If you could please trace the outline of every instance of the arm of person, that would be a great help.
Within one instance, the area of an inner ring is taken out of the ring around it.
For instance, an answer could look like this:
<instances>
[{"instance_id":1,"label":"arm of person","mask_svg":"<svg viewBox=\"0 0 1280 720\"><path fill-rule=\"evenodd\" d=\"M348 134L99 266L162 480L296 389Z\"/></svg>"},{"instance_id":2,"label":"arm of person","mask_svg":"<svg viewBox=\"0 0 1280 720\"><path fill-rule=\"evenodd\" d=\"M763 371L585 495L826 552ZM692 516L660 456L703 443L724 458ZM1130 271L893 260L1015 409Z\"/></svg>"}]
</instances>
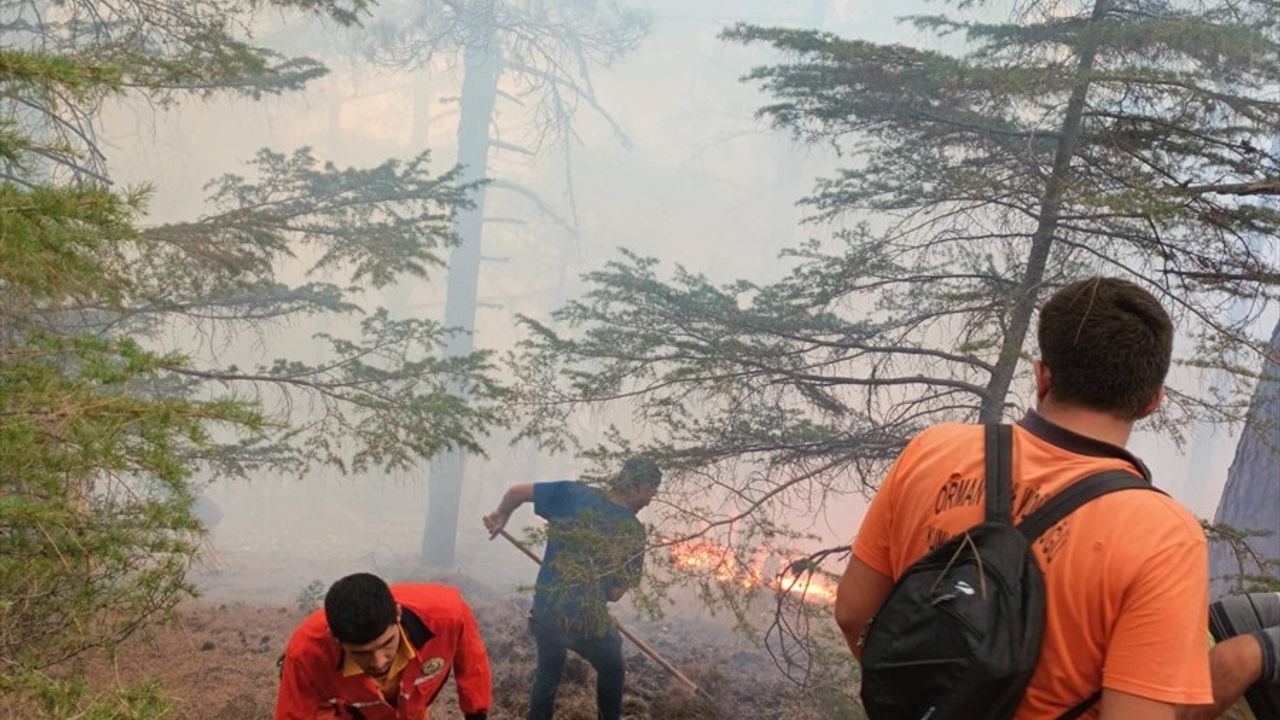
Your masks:
<instances>
[{"instance_id":1,"label":"arm of person","mask_svg":"<svg viewBox=\"0 0 1280 720\"><path fill-rule=\"evenodd\" d=\"M1208 624L1208 547L1202 536L1171 543L1144 559L1121 591L1119 610L1110 635L1103 664L1102 720L1155 719L1176 719L1180 706L1210 705L1214 699L1206 632Z\"/></svg>"},{"instance_id":2,"label":"arm of person","mask_svg":"<svg viewBox=\"0 0 1280 720\"><path fill-rule=\"evenodd\" d=\"M1241 699L1249 686L1258 681L1262 675L1263 655L1260 639L1252 634L1229 638L1215 645L1210 654L1210 661L1214 700L1212 705L1186 706L1179 709L1178 720L1214 720Z\"/></svg>"},{"instance_id":3,"label":"arm of person","mask_svg":"<svg viewBox=\"0 0 1280 720\"><path fill-rule=\"evenodd\" d=\"M513 486L507 490L496 509L491 513L483 518L483 522L492 537L497 535L505 526L513 512L523 504L533 502L534 498L533 484L526 483Z\"/></svg>"},{"instance_id":4,"label":"arm of person","mask_svg":"<svg viewBox=\"0 0 1280 720\"><path fill-rule=\"evenodd\" d=\"M458 690L459 706L466 720L485 720L491 708L492 702L492 675L484 644L478 628L478 624L470 608L464 602L463 607L463 620L454 662L455 682Z\"/></svg>"},{"instance_id":5,"label":"arm of person","mask_svg":"<svg viewBox=\"0 0 1280 720\"><path fill-rule=\"evenodd\" d=\"M1178 706L1111 689L1104 689L1100 702L1100 720L1178 720Z\"/></svg>"},{"instance_id":6,"label":"arm of person","mask_svg":"<svg viewBox=\"0 0 1280 720\"><path fill-rule=\"evenodd\" d=\"M890 560L891 531L897 504L896 497L906 454L906 450L888 473L870 504L853 544L851 557L838 585L834 612L836 621L852 653L858 661L862 660L863 641L872 619L889 595L894 585Z\"/></svg>"},{"instance_id":7,"label":"arm of person","mask_svg":"<svg viewBox=\"0 0 1280 720\"><path fill-rule=\"evenodd\" d=\"M834 610L836 622L856 659L861 660L863 639L872 619L892 590L893 584L892 578L874 569L854 555L849 563L839 582Z\"/></svg>"},{"instance_id":8,"label":"arm of person","mask_svg":"<svg viewBox=\"0 0 1280 720\"><path fill-rule=\"evenodd\" d=\"M326 698L321 698L298 661L286 654L281 667L280 684L274 716L274 720L337 720L336 709L326 703Z\"/></svg>"}]
</instances>

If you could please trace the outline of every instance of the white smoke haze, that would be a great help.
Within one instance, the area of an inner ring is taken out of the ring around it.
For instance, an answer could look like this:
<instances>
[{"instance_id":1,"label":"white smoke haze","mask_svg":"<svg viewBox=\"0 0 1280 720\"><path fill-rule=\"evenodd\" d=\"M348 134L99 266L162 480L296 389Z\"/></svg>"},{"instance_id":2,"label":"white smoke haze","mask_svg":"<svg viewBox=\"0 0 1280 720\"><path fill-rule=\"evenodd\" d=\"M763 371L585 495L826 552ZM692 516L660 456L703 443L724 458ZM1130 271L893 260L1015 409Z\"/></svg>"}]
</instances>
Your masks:
<instances>
[{"instance_id":1,"label":"white smoke haze","mask_svg":"<svg viewBox=\"0 0 1280 720\"><path fill-rule=\"evenodd\" d=\"M786 268L778 253L810 237L825 238L830 228L801 224L805 212L794 204L841 161L831 148L800 145L753 116L767 98L738 79L754 66L776 60L767 48L726 43L716 35L735 21L819 28L845 36L937 46L893 17L930 9L927 2L867 3L854 0L802 1L654 0L638 4L653 15L651 32L631 55L593 73L595 95L618 128L589 108L579 107L567 149L548 139L529 154L519 149L536 137L530 107L501 102L492 134L506 145L491 152L490 176L532 190L543 205L523 194L496 188L489 191L475 336L477 346L506 352L520 339L515 314L542 318L583 289L578 275L617 257L620 247L704 274L716 282L776 280ZM333 71L301 92L264 100L187 101L170 110L137 103L117 103L103 117L102 137L117 183L155 182L150 220L159 224L205 214L203 183L225 173L247 174L246 163L260 147L286 152L309 145L321 162L364 167L430 150L435 173L455 164L460 76L457 56L439 54L425 68L403 69L376 66L361 56L362 34L271 16L257 30L258 38L283 52L315 56ZM208 598L290 602L312 579L326 583L350 571L369 570L394 576L412 571L419 552L427 501L425 465L411 472L344 476L333 470L314 470L302 478L271 476L212 483L205 493L221 510L198 581ZM487 541L478 520L511 484L578 477L589 465L569 455L549 455L498 432L488 440L488 459L469 458L464 489L457 570L505 593L531 584L535 568L511 548ZM1191 445L1215 459L1192 472L1186 452L1161 435L1138 432L1131 447L1152 466L1158 483L1202 517L1213 515L1236 437L1222 428ZM174 347L247 365L283 354L315 361L314 332L347 330L298 321L255 336L192 336L179 328L166 340ZM427 281L410 280L362 299L402 317L443 318L446 270L435 269ZM794 519L831 546L852 538L866 503L852 495L829 503L820 517ZM622 408L615 416L582 419L584 436L608 422L626 423ZM513 520L516 527L534 524L527 507ZM284 272L297 280L306 257ZM522 88L509 83L499 89L517 96Z\"/></svg>"}]
</instances>

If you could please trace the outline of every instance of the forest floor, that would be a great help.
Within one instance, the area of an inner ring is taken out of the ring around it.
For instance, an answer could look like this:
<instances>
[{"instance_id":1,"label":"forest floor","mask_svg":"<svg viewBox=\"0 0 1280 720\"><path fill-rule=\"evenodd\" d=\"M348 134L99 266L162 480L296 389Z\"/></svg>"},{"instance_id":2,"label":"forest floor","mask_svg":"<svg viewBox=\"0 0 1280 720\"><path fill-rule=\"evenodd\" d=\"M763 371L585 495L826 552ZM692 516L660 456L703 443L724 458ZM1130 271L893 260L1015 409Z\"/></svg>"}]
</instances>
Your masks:
<instances>
[{"instance_id":1,"label":"forest floor","mask_svg":"<svg viewBox=\"0 0 1280 720\"><path fill-rule=\"evenodd\" d=\"M494 704L491 720L514 720L525 717L536 650L527 629L528 586L535 568L500 543L474 544L464 565L472 570L433 576L387 549L375 555L366 551L334 554L336 548L350 547L339 535L294 535L286 541L274 533L252 533L243 527L229 537L225 533L207 555L209 560L193 574L203 595L180 608L174 621L133 637L109 657L92 658L85 671L92 687L152 678L172 701L173 709L164 720L262 720L271 718L278 684L277 661L294 626L320 601L326 583L347 572L368 569L393 582L411 580L444 582L458 586L475 611L493 668ZM628 669L623 717L633 720L763 718L786 720L833 720L852 717L839 692L806 693L781 675L770 656L753 640L736 631L729 619L708 615L692 597L676 602L662 620L644 620L619 602L619 617L714 698L718 716L629 643L624 644ZM595 720L594 672L571 652L557 704L557 720ZM433 720L461 719L451 682L430 710Z\"/></svg>"},{"instance_id":2,"label":"forest floor","mask_svg":"<svg viewBox=\"0 0 1280 720\"><path fill-rule=\"evenodd\" d=\"M101 658L91 664L91 684L147 678L156 680L173 702L172 720L260 720L272 716L276 689L276 660L287 638L302 615L296 607L233 603L194 603L183 608L176 622L130 641L110 660ZM731 638L714 641L700 640L697 628L684 627L647 638L713 696L721 718L779 718L814 720L833 718L815 705L753 651L741 649ZM494 672L494 720L512 720L525 717L529 682L534 664L534 645L524 627L524 611L511 602L480 602L475 606ZM707 708L634 647L627 647L628 674L623 717L638 720L713 718ZM564 720L595 720L594 677L589 665L571 655L559 696L557 718ZM431 709L434 720L460 720L452 682Z\"/></svg>"}]
</instances>

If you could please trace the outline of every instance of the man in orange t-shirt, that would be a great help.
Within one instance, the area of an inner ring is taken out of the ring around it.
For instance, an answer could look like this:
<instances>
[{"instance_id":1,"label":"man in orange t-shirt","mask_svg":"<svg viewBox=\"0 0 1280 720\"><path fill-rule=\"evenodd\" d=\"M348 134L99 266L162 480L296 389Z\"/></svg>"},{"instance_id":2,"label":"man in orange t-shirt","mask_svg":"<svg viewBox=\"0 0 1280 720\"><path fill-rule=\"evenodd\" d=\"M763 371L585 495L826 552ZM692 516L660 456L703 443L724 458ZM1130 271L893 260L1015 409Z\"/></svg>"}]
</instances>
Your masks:
<instances>
[{"instance_id":1,"label":"man in orange t-shirt","mask_svg":"<svg viewBox=\"0 0 1280 720\"><path fill-rule=\"evenodd\" d=\"M1109 720L1174 720L1179 706L1210 704L1213 699L1205 637L1208 601L1207 542L1197 520L1168 496L1150 492L1117 492L1087 503L1037 540L1034 550L1046 580L1046 615L1040 659L1015 720L1051 720L1062 715L1101 689L1102 699L1082 717ZM1124 449L1134 422L1155 412L1163 396L1163 381L1170 362L1173 331L1169 317L1150 294L1133 284L1118 279L1094 278L1063 287L1043 306L1038 335L1042 359L1034 365L1038 405L1015 426L1013 436L1013 507L1015 523L1072 483L1103 470L1126 470L1151 479L1143 463ZM981 425L944 424L924 430L906 446L874 498L853 545L853 556L840 584L835 615L855 655L860 657L861 641L872 618L903 571L929 551L984 519L984 445Z\"/></svg>"}]
</instances>

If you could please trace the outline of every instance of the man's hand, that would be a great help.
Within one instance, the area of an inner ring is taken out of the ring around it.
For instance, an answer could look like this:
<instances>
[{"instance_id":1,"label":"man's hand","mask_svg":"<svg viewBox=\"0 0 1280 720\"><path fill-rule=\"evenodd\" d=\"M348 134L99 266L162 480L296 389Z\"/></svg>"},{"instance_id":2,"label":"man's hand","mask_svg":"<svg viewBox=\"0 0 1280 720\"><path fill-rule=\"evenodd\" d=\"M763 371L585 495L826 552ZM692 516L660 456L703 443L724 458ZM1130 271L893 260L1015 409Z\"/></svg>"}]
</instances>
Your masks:
<instances>
[{"instance_id":1,"label":"man's hand","mask_svg":"<svg viewBox=\"0 0 1280 720\"><path fill-rule=\"evenodd\" d=\"M510 512L504 513L500 508L482 518L483 524L490 534L490 539L496 537L504 528L510 517Z\"/></svg>"},{"instance_id":2,"label":"man's hand","mask_svg":"<svg viewBox=\"0 0 1280 720\"><path fill-rule=\"evenodd\" d=\"M483 523L490 534L490 539L496 537L504 528L514 510L526 503L533 502L533 486L529 484L514 485L507 490L497 508L491 513L482 518Z\"/></svg>"}]
</instances>

